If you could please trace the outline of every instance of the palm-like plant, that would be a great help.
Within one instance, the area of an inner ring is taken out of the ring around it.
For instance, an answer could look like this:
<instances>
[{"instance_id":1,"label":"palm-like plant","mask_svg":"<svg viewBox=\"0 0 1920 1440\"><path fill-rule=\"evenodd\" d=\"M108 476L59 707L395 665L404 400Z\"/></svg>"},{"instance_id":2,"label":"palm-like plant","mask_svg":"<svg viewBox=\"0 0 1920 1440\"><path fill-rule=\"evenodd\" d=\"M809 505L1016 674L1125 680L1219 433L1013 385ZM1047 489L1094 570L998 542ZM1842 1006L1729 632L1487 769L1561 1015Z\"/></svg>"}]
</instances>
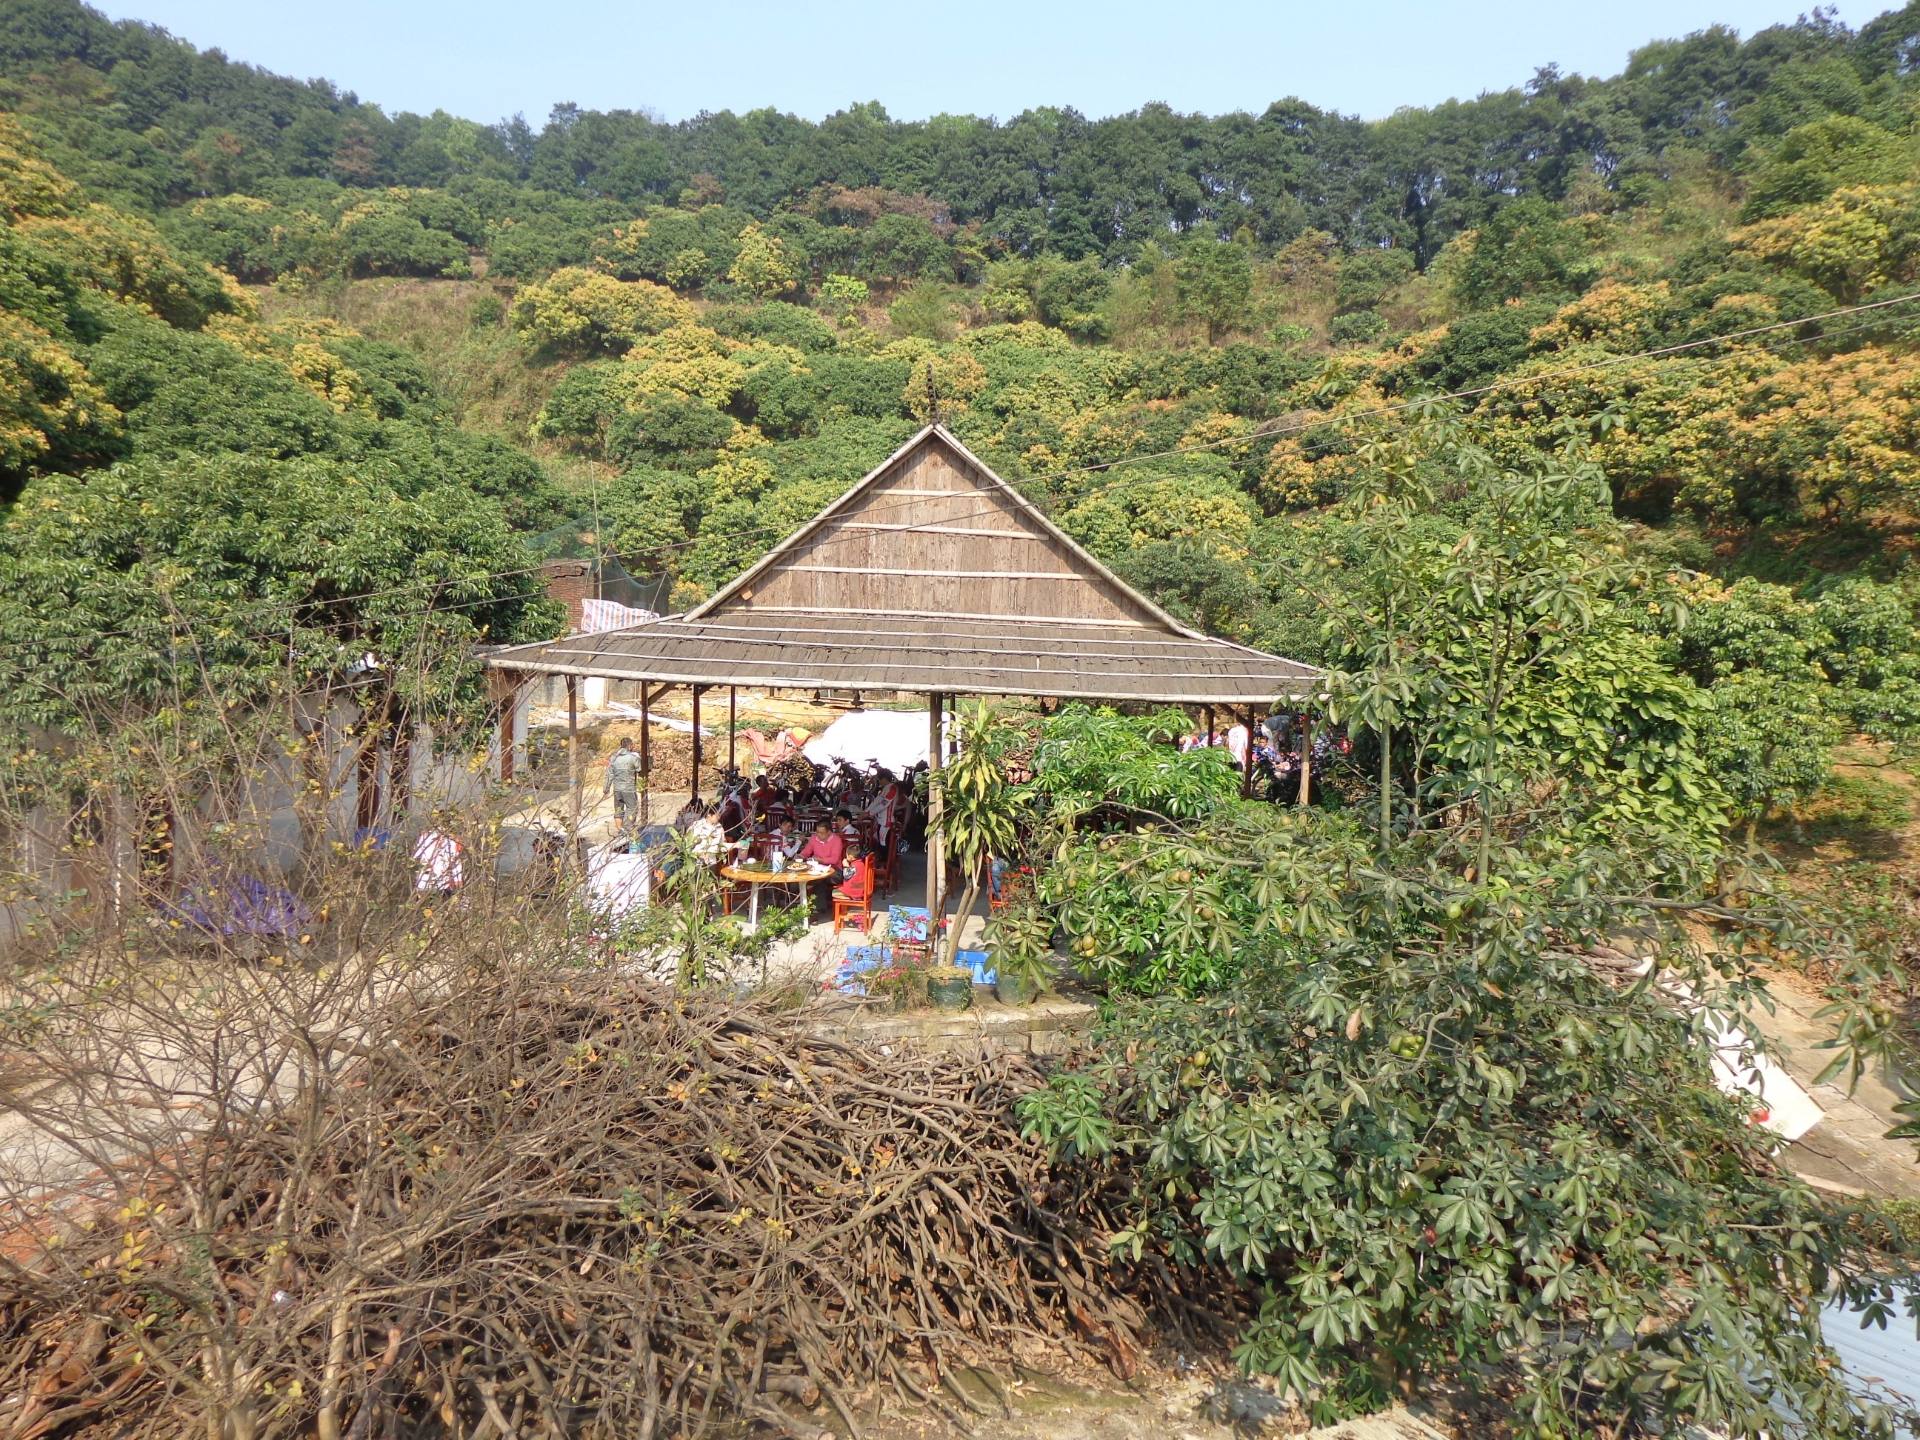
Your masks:
<instances>
[{"instance_id":1,"label":"palm-like plant","mask_svg":"<svg viewBox=\"0 0 1920 1440\"><path fill-rule=\"evenodd\" d=\"M977 900L983 868L994 854L1009 855L1017 841L1019 817L1029 802L1029 792L1008 782L1001 762L1005 752L1026 740L1021 731L997 719L983 700L957 710L954 723L959 754L942 769L930 773L929 782L938 798L938 831L946 851L958 863L966 880L961 902L943 949L943 963L950 967L956 963L962 926Z\"/></svg>"}]
</instances>

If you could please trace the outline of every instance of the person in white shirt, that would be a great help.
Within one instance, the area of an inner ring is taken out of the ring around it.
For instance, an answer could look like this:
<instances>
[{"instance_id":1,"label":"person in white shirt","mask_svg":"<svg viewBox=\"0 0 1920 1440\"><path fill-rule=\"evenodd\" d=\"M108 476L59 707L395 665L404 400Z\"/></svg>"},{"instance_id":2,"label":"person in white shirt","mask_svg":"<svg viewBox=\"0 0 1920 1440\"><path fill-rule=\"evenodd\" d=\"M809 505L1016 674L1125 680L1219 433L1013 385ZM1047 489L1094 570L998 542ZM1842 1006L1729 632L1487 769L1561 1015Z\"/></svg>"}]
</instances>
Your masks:
<instances>
[{"instance_id":1,"label":"person in white shirt","mask_svg":"<svg viewBox=\"0 0 1920 1440\"><path fill-rule=\"evenodd\" d=\"M463 846L455 837L438 828L430 827L422 832L414 844L413 855L416 870L415 889L417 894L449 896L460 888L464 880Z\"/></svg>"},{"instance_id":2,"label":"person in white shirt","mask_svg":"<svg viewBox=\"0 0 1920 1440\"><path fill-rule=\"evenodd\" d=\"M704 803L699 803L685 831L694 856L702 863L711 866L719 863L730 847L723 828Z\"/></svg>"},{"instance_id":3,"label":"person in white shirt","mask_svg":"<svg viewBox=\"0 0 1920 1440\"><path fill-rule=\"evenodd\" d=\"M1225 732L1225 745L1231 755L1234 767L1238 770L1245 767L1251 736L1248 727L1243 724L1235 724Z\"/></svg>"}]
</instances>

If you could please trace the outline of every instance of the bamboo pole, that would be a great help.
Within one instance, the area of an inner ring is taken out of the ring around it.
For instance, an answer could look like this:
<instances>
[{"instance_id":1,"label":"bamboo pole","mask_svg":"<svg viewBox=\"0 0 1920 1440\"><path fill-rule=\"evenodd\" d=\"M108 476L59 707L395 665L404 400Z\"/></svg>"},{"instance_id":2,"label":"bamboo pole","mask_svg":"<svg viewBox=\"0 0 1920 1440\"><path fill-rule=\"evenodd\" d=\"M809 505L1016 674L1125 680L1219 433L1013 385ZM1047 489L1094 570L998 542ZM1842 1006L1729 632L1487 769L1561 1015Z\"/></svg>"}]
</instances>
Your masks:
<instances>
[{"instance_id":1,"label":"bamboo pole","mask_svg":"<svg viewBox=\"0 0 1920 1440\"><path fill-rule=\"evenodd\" d=\"M737 686L729 686L727 766L730 773L737 769L736 753L737 745Z\"/></svg>"},{"instance_id":2,"label":"bamboo pole","mask_svg":"<svg viewBox=\"0 0 1920 1440\"><path fill-rule=\"evenodd\" d=\"M640 826L645 829L650 820L651 757L650 750L650 723L649 710L653 687L643 681L641 696L641 731L640 744L641 766L640 807Z\"/></svg>"},{"instance_id":3,"label":"bamboo pole","mask_svg":"<svg viewBox=\"0 0 1920 1440\"><path fill-rule=\"evenodd\" d=\"M943 766L942 728L941 724L943 698L938 692L930 692L929 698L929 775L926 838L927 879L926 894L931 926L937 926L941 904L940 890L944 877L943 848L939 832L941 813L939 781ZM933 940L933 928L929 929L929 940Z\"/></svg>"},{"instance_id":4,"label":"bamboo pole","mask_svg":"<svg viewBox=\"0 0 1920 1440\"><path fill-rule=\"evenodd\" d=\"M1309 803L1311 781L1313 720L1311 712L1304 712L1301 730L1301 763L1298 805L1304 806Z\"/></svg>"},{"instance_id":5,"label":"bamboo pole","mask_svg":"<svg viewBox=\"0 0 1920 1440\"><path fill-rule=\"evenodd\" d=\"M697 801L700 795L700 773L702 761L701 704L704 686L692 686L692 759L690 785L690 800Z\"/></svg>"}]
</instances>

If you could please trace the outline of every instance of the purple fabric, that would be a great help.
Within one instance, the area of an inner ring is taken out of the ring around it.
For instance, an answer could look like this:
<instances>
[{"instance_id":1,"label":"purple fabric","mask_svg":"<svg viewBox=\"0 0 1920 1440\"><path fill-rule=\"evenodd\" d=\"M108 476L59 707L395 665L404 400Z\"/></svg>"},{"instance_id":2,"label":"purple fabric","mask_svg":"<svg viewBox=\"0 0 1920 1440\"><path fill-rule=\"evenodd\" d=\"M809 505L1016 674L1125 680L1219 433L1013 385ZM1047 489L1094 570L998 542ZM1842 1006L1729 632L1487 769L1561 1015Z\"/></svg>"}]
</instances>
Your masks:
<instances>
[{"instance_id":1,"label":"purple fabric","mask_svg":"<svg viewBox=\"0 0 1920 1440\"><path fill-rule=\"evenodd\" d=\"M269 885L254 875L239 875L194 888L175 909L179 919L215 934L273 939L297 937L310 923L310 911L290 891Z\"/></svg>"}]
</instances>

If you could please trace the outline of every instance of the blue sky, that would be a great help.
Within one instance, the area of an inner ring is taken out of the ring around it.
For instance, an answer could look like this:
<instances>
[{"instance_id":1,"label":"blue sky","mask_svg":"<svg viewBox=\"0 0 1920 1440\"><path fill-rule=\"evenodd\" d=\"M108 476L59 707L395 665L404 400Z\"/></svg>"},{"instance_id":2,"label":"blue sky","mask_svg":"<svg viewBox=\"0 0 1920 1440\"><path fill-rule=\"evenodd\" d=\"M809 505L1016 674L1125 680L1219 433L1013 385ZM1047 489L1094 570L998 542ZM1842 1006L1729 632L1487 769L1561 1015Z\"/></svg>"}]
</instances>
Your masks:
<instances>
[{"instance_id":1,"label":"blue sky","mask_svg":"<svg viewBox=\"0 0 1920 1440\"><path fill-rule=\"evenodd\" d=\"M1287 95L1366 117L1523 83L1543 62L1589 74L1611 74L1645 41L1725 23L1745 34L1794 17L1805 5L1794 0L1616 0L1604 6L1537 0L1478 3L1216 0L922 3L858 0L832 5L741 0L718 4L577 0L533 6L519 0L335 0L305 5L234 0L95 0L109 15L153 22L201 46L298 78L325 76L390 110L443 110L488 123L520 110L537 125L554 102L570 100L592 109L647 108L671 120L710 110L773 107L816 119L851 102L878 99L899 119L953 111L1007 117L1033 105L1062 103L1099 117L1160 99L1181 110L1254 110ZM1842 4L1841 19L1858 26L1885 6Z\"/></svg>"}]
</instances>

